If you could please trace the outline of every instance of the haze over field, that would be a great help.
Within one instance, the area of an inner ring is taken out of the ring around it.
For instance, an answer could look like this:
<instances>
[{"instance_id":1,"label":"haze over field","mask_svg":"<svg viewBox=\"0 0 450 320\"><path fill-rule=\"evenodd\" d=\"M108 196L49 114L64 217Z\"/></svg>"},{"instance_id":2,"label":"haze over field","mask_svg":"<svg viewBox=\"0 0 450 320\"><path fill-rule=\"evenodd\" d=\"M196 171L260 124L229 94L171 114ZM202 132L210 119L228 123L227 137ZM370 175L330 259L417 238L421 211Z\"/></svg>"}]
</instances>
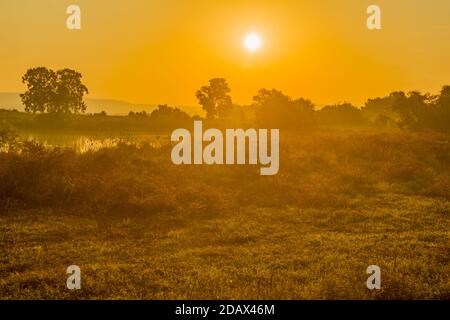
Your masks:
<instances>
[{"instance_id":1,"label":"haze over field","mask_svg":"<svg viewBox=\"0 0 450 320\"><path fill-rule=\"evenodd\" d=\"M135 104L125 101L106 99L101 99L87 98L85 100L87 107L86 113L98 113L104 111L110 115L127 115L130 111L137 112L145 111L149 113L158 107L156 104ZM20 98L20 93L6 92L0 92L0 109L15 109L21 111L25 110ZM190 115L203 115L203 112L200 106L179 106L180 109Z\"/></svg>"},{"instance_id":2,"label":"haze over field","mask_svg":"<svg viewBox=\"0 0 450 320\"><path fill-rule=\"evenodd\" d=\"M369 31L366 26L366 9L374 1L364 0L300 1L296 0L278 1L234 0L226 1L190 0L76 1L81 8L82 30L70 31L65 27L66 7L73 2L66 0L1 0L0 7L1 46L0 51L0 89L5 92L22 92L24 88L19 78L29 67L46 66L55 69L69 67L81 72L93 98L101 97L136 103L166 103L170 105L196 105L196 100L192 93L208 79L215 77L225 77L229 82L236 103L247 104L259 88L277 88L291 96L304 96L315 102L325 104L347 101L359 106L369 97L383 96L395 90L436 92L447 82L450 71L450 2L413 0L405 1L377 0L377 4L382 8L382 30ZM256 52L246 51L243 42L246 36L253 32L262 38L262 48Z\"/></svg>"}]
</instances>

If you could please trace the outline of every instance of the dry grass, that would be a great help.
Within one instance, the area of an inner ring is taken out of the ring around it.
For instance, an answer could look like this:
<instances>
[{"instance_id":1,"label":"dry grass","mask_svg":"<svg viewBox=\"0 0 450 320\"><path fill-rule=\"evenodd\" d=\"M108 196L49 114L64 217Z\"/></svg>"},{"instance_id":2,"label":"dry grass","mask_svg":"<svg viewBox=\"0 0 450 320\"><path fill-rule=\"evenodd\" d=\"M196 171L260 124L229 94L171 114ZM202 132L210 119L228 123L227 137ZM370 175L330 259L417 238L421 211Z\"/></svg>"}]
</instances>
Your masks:
<instances>
[{"instance_id":1,"label":"dry grass","mask_svg":"<svg viewBox=\"0 0 450 320\"><path fill-rule=\"evenodd\" d=\"M79 155L71 151L31 149L21 154L0 154L0 297L4 299L106 298L169 299L392 299L397 298L450 299L450 144L448 135L403 133L330 132L299 135L281 132L281 167L278 176L260 177L258 167L245 166L177 167L171 164L169 148L155 149L148 147L122 146ZM71 291L65 288L65 269L72 264L80 265L82 272L82 290ZM370 292L365 286L367 265L378 264L382 270L382 290Z\"/></svg>"}]
</instances>

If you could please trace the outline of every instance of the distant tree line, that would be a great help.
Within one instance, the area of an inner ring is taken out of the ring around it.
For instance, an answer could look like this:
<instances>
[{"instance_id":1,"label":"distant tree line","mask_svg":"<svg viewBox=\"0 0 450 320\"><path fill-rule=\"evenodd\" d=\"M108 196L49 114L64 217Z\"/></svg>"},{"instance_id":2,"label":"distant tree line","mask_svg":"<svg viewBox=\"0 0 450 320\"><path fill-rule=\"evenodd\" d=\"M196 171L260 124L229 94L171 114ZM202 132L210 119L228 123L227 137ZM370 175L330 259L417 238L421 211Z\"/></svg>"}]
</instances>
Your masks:
<instances>
[{"instance_id":1,"label":"distant tree line","mask_svg":"<svg viewBox=\"0 0 450 320\"><path fill-rule=\"evenodd\" d=\"M208 121L220 124L228 124L299 130L308 130L321 126L337 127L372 126L387 128L392 127L414 130L427 130L450 131L450 86L443 86L439 94L435 95L413 91L406 93L401 91L392 93L385 97L370 99L360 108L348 103L325 106L319 109L309 100L304 98L292 98L275 89L260 89L254 97L251 105L243 106L233 103L230 87L224 78L214 78L206 85L201 87L195 94L206 115ZM20 96L26 111L31 113L74 114L85 112L86 108L83 98L89 91L81 81L82 77L79 72L69 69L54 71L44 67L39 67L28 70L22 78L28 90ZM178 108L173 108L166 105L160 105L149 115L145 112L130 112L128 118L138 120L151 121L152 125L162 129L187 125L193 118ZM106 116L105 111L95 116Z\"/></svg>"},{"instance_id":2,"label":"distant tree line","mask_svg":"<svg viewBox=\"0 0 450 320\"><path fill-rule=\"evenodd\" d=\"M417 91L412 91L408 93L401 92L394 92L385 97L368 100L362 110L363 113L376 124L382 126L396 126L407 129L418 130L429 129L443 131L450 131L450 86L444 85L438 95L424 94Z\"/></svg>"},{"instance_id":3,"label":"distant tree line","mask_svg":"<svg viewBox=\"0 0 450 320\"><path fill-rule=\"evenodd\" d=\"M316 109L315 105L308 99L301 98L293 99L277 90L260 89L253 99L253 103L249 106L240 106L233 104L230 94L231 90L224 79L218 78L209 81L209 85L203 87L196 93L199 103L206 113L208 119L230 119L230 110L234 110L233 114L253 119L255 124L262 127L273 127L289 129L310 129L319 126L345 127L352 126L358 126L395 127L413 130L427 130L450 131L450 86L444 85L438 95L424 94L417 91L412 91L408 93L401 92L394 92L385 97L368 100L363 107L359 108L349 103L344 103L333 105L327 105L320 109Z\"/></svg>"}]
</instances>

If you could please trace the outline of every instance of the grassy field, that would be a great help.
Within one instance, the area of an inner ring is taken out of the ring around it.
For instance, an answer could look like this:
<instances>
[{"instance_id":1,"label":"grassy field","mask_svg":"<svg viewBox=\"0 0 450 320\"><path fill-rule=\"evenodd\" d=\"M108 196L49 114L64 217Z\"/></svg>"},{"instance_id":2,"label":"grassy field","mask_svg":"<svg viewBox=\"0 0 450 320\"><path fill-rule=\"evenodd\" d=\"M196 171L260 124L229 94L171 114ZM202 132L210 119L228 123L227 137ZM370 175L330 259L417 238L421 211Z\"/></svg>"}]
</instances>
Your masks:
<instances>
[{"instance_id":1,"label":"grassy field","mask_svg":"<svg viewBox=\"0 0 450 320\"><path fill-rule=\"evenodd\" d=\"M259 166L174 166L170 160L170 148L126 145L80 154L64 149L46 150L32 144L20 153L0 154L0 299L120 299L405 299L450 299L450 136L425 133L343 131L302 134L281 132L280 172L275 176L259 176ZM382 290L369 291L366 287L366 267L373 264L380 266L382 274ZM82 289L71 291L66 288L66 268L73 264L80 266L82 274Z\"/></svg>"}]
</instances>

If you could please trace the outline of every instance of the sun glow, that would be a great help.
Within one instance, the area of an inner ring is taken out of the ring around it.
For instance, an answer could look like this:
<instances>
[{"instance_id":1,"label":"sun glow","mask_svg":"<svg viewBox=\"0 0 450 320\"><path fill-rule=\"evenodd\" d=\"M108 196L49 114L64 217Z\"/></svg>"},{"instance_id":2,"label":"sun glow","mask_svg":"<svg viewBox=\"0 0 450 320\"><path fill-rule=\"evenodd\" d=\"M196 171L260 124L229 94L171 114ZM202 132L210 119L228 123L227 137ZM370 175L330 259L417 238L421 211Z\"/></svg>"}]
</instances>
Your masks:
<instances>
[{"instance_id":1,"label":"sun glow","mask_svg":"<svg viewBox=\"0 0 450 320\"><path fill-rule=\"evenodd\" d=\"M262 40L260 35L256 33L249 33L245 38L244 43L245 47L248 51L253 52L257 51L261 48L262 44Z\"/></svg>"}]
</instances>

